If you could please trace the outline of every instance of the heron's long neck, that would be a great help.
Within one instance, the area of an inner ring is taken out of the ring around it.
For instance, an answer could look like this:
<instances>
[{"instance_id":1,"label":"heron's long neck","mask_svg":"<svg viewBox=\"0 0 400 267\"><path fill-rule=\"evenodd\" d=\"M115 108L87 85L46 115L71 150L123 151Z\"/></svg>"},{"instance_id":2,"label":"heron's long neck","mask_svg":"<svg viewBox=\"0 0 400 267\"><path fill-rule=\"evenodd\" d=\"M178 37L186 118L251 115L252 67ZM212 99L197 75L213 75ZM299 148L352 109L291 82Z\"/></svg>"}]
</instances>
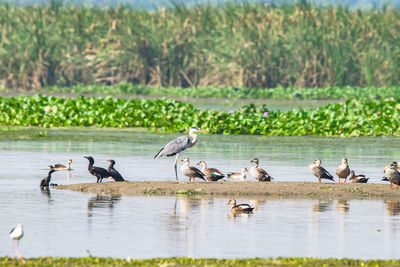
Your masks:
<instances>
[{"instance_id":1,"label":"heron's long neck","mask_svg":"<svg viewBox=\"0 0 400 267\"><path fill-rule=\"evenodd\" d=\"M71 163L69 161L67 164L67 169L70 169L71 167Z\"/></svg>"},{"instance_id":2,"label":"heron's long neck","mask_svg":"<svg viewBox=\"0 0 400 267\"><path fill-rule=\"evenodd\" d=\"M192 132L189 132L189 136L192 137L192 140L190 140L188 146L190 147L194 146L197 142L197 140L198 136Z\"/></svg>"}]
</instances>

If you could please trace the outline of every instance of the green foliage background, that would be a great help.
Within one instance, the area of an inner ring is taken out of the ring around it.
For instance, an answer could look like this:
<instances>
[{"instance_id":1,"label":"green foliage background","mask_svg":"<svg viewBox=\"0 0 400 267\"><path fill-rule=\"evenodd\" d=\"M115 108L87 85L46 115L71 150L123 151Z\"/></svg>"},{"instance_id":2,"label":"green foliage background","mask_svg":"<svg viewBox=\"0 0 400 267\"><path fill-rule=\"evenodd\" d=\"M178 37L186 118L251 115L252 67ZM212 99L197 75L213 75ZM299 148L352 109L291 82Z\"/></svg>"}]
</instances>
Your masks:
<instances>
[{"instance_id":1,"label":"green foliage background","mask_svg":"<svg viewBox=\"0 0 400 267\"><path fill-rule=\"evenodd\" d=\"M69 86L79 84L115 84L130 82L145 85L173 87L234 87L257 88L294 87L363 86L392 86L400 83L400 11L390 8L383 10L350 11L342 7L331 7L321 8L306 4L272 7L257 3L229 4L218 6L205 5L192 7L179 6L151 11L140 10L128 7L94 7L57 4L57 0L42 6L12 6L0 3L0 88L37 88L50 85Z\"/></svg>"},{"instance_id":2,"label":"green foliage background","mask_svg":"<svg viewBox=\"0 0 400 267\"><path fill-rule=\"evenodd\" d=\"M72 98L62 98L37 95L32 97L20 96L16 98L0 98L0 123L6 125L37 126L49 127L64 126L135 127L145 127L151 131L172 132L187 132L188 128L196 126L208 129L213 133L224 134L257 134L287 136L285 135L356 136L400 135L400 104L392 100L379 101L375 100L370 101L348 100L339 104L329 104L320 108L307 110L297 109L286 111L269 110L265 105L258 107L252 104L243 107L231 113L211 110L199 110L192 105L169 99L160 99L150 100L84 97Z\"/></svg>"}]
</instances>

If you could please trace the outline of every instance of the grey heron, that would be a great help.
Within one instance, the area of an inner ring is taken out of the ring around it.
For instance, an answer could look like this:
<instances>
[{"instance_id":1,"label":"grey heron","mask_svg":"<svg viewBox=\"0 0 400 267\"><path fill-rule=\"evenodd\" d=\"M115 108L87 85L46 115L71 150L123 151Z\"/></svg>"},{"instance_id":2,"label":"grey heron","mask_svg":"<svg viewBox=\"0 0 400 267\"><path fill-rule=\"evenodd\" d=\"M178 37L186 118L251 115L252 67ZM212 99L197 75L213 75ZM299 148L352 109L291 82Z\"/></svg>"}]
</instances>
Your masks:
<instances>
[{"instance_id":1,"label":"grey heron","mask_svg":"<svg viewBox=\"0 0 400 267\"><path fill-rule=\"evenodd\" d=\"M252 212L254 208L252 207L248 204L236 204L236 200L235 199L231 199L226 205L232 205L232 209L231 207L230 211L232 214L241 213L252 213Z\"/></svg>"},{"instance_id":2,"label":"grey heron","mask_svg":"<svg viewBox=\"0 0 400 267\"><path fill-rule=\"evenodd\" d=\"M397 188L399 188L400 180L400 173L397 168L398 168L398 165L396 161L393 161L390 166L392 167L386 169L385 171L385 175L387 179L390 183L390 188L392 188L393 184L397 185Z\"/></svg>"},{"instance_id":3,"label":"grey heron","mask_svg":"<svg viewBox=\"0 0 400 267\"><path fill-rule=\"evenodd\" d=\"M110 162L110 164L108 168L108 171L112 178L116 181L125 181L121 175L118 171L114 169L115 161L113 160L106 160Z\"/></svg>"},{"instance_id":4,"label":"grey heron","mask_svg":"<svg viewBox=\"0 0 400 267\"><path fill-rule=\"evenodd\" d=\"M55 164L53 168L58 171L63 170L68 171L72 170L71 168L71 164L73 164L73 163L72 159L69 159L67 163L67 166L66 166L62 164Z\"/></svg>"},{"instance_id":5,"label":"grey heron","mask_svg":"<svg viewBox=\"0 0 400 267\"><path fill-rule=\"evenodd\" d=\"M206 162L205 161L201 161L196 164L199 165L203 167L201 170L205 177L208 181L217 181L225 177L225 175L221 173L218 169L212 168L207 168Z\"/></svg>"},{"instance_id":6,"label":"grey heron","mask_svg":"<svg viewBox=\"0 0 400 267\"><path fill-rule=\"evenodd\" d=\"M258 158L255 158L249 162L252 162L256 164L254 166L250 168L250 174L259 181L270 181L273 179L264 169L258 168L259 164L259 160Z\"/></svg>"},{"instance_id":7,"label":"grey heron","mask_svg":"<svg viewBox=\"0 0 400 267\"><path fill-rule=\"evenodd\" d=\"M337 174L339 181L339 183L341 183L341 179L345 179L345 182L343 183L346 183L347 178L350 174L350 169L347 158L343 158L341 164L337 166L336 173Z\"/></svg>"},{"instance_id":8,"label":"grey heron","mask_svg":"<svg viewBox=\"0 0 400 267\"><path fill-rule=\"evenodd\" d=\"M320 159L316 159L313 163L309 165L309 169L313 174L314 176L318 177L319 181L319 183L321 183L321 179L325 179L332 180L334 183L334 179L332 175L321 166L321 161Z\"/></svg>"},{"instance_id":9,"label":"grey heron","mask_svg":"<svg viewBox=\"0 0 400 267\"><path fill-rule=\"evenodd\" d=\"M23 229L23 225L21 224L19 224L11 230L9 234L10 238L12 239L13 245L13 254L15 254L20 257L20 258L24 265L26 263L25 259L24 259L19 251L19 241L23 236L24 234Z\"/></svg>"},{"instance_id":10,"label":"grey heron","mask_svg":"<svg viewBox=\"0 0 400 267\"><path fill-rule=\"evenodd\" d=\"M83 157L89 160L88 171L90 171L88 172L97 178L97 183L102 182L103 177L104 178L107 178L111 176L109 172L105 169L100 167L93 166L94 162L94 160L93 158L89 156L87 156Z\"/></svg>"},{"instance_id":11,"label":"grey heron","mask_svg":"<svg viewBox=\"0 0 400 267\"><path fill-rule=\"evenodd\" d=\"M246 174L248 171L248 170L245 166L243 169L242 167L241 173L236 172L232 172L227 174L227 177L233 179L240 179L242 180L246 178Z\"/></svg>"},{"instance_id":12,"label":"grey heron","mask_svg":"<svg viewBox=\"0 0 400 267\"><path fill-rule=\"evenodd\" d=\"M196 177L201 179L205 181L204 177L204 173L195 167L191 166L189 166L189 158L187 157L184 157L181 161L186 163L182 165L181 168L182 173L186 176L189 177L189 181L191 181L193 178L194 182Z\"/></svg>"},{"instance_id":13,"label":"grey heron","mask_svg":"<svg viewBox=\"0 0 400 267\"><path fill-rule=\"evenodd\" d=\"M370 178L365 178L365 175L359 174L361 175L355 175L355 173L352 169L352 171L350 171L350 175L349 180L350 183L367 183L369 179Z\"/></svg>"},{"instance_id":14,"label":"grey heron","mask_svg":"<svg viewBox=\"0 0 400 267\"><path fill-rule=\"evenodd\" d=\"M189 136L185 135L177 138L171 141L160 150L154 157L154 159L159 158L165 156L170 157L176 155L175 161L174 164L174 169L176 177L176 181L178 181L177 169L177 165L179 154L183 151L193 146L197 143L197 138L198 136L194 133L199 132L208 132L207 130L201 129L197 127L191 127L189 131ZM192 139L189 138L191 137Z\"/></svg>"}]
</instances>

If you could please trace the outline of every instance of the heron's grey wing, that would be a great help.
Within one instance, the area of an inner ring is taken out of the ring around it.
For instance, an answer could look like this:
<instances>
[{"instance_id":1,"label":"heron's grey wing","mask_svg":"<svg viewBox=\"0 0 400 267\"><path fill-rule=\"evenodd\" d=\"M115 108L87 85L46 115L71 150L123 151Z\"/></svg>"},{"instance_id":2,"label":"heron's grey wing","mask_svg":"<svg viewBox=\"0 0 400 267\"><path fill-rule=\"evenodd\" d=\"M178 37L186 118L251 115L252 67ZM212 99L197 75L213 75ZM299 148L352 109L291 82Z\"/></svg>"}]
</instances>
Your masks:
<instances>
[{"instance_id":1,"label":"heron's grey wing","mask_svg":"<svg viewBox=\"0 0 400 267\"><path fill-rule=\"evenodd\" d=\"M186 136L181 136L171 141L158 152L154 158L165 156L170 157L168 156L173 156L182 151L186 149L188 144L190 140L188 136L184 135Z\"/></svg>"}]
</instances>

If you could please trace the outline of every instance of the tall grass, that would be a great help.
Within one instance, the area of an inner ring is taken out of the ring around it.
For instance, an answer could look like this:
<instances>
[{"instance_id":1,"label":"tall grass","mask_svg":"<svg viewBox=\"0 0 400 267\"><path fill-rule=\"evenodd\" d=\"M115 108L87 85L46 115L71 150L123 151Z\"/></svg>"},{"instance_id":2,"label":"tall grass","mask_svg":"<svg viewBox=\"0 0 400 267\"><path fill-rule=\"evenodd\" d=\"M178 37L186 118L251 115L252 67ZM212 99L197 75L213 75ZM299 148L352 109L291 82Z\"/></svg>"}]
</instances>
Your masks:
<instances>
[{"instance_id":1,"label":"tall grass","mask_svg":"<svg viewBox=\"0 0 400 267\"><path fill-rule=\"evenodd\" d=\"M44 6L12 6L2 3L0 7L0 85L4 88L34 88L51 85L69 86L79 84L115 84L128 81L145 85L187 87L225 86L271 88L281 85L298 87L355 86L390 86L400 84L400 11L388 8L382 11L351 11L342 7L331 7L321 8L308 5L284 5L274 8L261 4L227 4L217 7L204 5L192 7L179 6L152 11L136 10L130 7L93 7L51 4Z\"/></svg>"}]
</instances>

